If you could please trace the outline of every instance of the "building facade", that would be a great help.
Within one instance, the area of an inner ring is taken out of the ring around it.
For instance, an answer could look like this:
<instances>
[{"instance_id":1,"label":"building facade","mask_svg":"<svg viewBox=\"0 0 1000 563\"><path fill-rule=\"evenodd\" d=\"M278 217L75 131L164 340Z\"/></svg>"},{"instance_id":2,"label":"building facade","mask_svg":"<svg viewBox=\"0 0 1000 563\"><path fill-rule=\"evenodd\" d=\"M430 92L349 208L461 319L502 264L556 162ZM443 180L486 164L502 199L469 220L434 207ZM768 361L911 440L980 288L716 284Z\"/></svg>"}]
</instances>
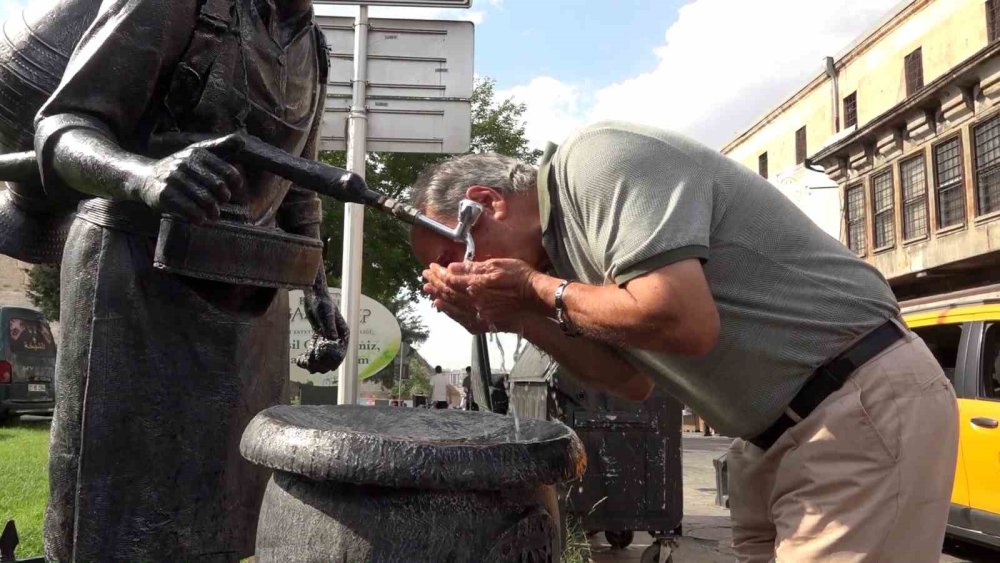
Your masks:
<instances>
[{"instance_id":1,"label":"building facade","mask_svg":"<svg viewBox=\"0 0 1000 563\"><path fill-rule=\"evenodd\" d=\"M812 81L723 148L724 153L768 177L826 230L884 273L900 300L999 282L1000 270L991 266L1000 256L1000 104L1000 0L910 0L899 5L873 29L837 56L827 58L825 67Z\"/></svg>"},{"instance_id":2,"label":"building facade","mask_svg":"<svg viewBox=\"0 0 1000 563\"><path fill-rule=\"evenodd\" d=\"M30 307L31 305L25 293L29 265L19 262L8 257L0 255L0 306L15 306Z\"/></svg>"}]
</instances>

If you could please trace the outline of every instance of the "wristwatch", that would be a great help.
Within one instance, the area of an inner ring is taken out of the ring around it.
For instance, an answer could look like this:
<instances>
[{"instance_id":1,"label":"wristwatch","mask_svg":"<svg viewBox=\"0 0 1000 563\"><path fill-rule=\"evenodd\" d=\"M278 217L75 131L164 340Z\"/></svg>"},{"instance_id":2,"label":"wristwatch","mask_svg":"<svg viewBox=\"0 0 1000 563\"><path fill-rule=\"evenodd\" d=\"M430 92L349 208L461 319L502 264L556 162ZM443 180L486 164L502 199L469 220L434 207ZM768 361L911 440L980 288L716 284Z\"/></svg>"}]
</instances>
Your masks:
<instances>
[{"instance_id":1,"label":"wristwatch","mask_svg":"<svg viewBox=\"0 0 1000 563\"><path fill-rule=\"evenodd\" d=\"M556 310L556 319L559 326L563 333L571 337L579 336L582 332L570 321L563 298L564 293L567 287L573 281L569 280L564 280L559 285L555 291L554 298Z\"/></svg>"}]
</instances>

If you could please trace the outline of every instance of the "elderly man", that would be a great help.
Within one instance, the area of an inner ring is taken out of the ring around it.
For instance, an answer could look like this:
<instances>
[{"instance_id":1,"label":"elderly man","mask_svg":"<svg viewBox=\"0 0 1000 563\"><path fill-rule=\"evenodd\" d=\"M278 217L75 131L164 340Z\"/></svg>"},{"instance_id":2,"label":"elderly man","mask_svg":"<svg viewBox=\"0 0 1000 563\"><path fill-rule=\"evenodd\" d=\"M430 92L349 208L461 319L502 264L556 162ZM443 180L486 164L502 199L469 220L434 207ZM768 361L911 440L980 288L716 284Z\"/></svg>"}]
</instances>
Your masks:
<instances>
[{"instance_id":1,"label":"elderly man","mask_svg":"<svg viewBox=\"0 0 1000 563\"><path fill-rule=\"evenodd\" d=\"M478 201L486 209L474 232L479 261L462 264L462 247L423 231L413 231L414 252L428 267L424 289L438 307L473 332L489 328L522 333L584 382L629 398L644 399L656 383L690 406L720 433L737 437L728 459L735 549L741 561L877 560L936 561L943 537L956 458L957 412L953 390L924 343L900 323L895 299L882 275L816 226L767 181L716 152L679 135L641 125L613 122L586 127L545 152L539 169L500 155L470 155L448 160L424 172L414 187L417 206L439 221L450 222L462 197Z\"/></svg>"}]
</instances>

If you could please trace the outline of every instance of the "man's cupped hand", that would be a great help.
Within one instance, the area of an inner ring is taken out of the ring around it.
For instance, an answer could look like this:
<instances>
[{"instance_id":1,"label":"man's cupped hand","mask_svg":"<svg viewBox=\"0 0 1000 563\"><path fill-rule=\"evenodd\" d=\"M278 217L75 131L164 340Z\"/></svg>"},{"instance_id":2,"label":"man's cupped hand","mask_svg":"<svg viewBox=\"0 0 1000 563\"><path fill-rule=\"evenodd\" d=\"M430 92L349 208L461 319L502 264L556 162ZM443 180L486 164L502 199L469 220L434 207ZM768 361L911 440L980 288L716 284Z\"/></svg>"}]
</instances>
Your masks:
<instances>
[{"instance_id":1,"label":"man's cupped hand","mask_svg":"<svg viewBox=\"0 0 1000 563\"><path fill-rule=\"evenodd\" d=\"M533 290L532 279L540 273L521 260L513 259L491 259L486 261L453 263L446 267L434 264L422 273L426 282L422 288L432 300L435 308L445 313L475 335L492 330L503 332L521 332L523 322L528 315L542 314L543 305Z\"/></svg>"}]
</instances>

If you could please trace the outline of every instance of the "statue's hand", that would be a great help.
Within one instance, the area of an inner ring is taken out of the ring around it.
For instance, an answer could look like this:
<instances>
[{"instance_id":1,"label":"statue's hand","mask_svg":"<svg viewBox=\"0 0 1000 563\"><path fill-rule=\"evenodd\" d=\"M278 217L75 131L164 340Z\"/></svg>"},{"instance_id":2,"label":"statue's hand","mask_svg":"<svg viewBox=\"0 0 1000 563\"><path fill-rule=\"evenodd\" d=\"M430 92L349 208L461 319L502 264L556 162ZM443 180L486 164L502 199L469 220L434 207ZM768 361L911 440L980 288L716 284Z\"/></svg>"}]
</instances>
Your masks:
<instances>
[{"instance_id":1,"label":"statue's hand","mask_svg":"<svg viewBox=\"0 0 1000 563\"><path fill-rule=\"evenodd\" d=\"M340 176L334 184L333 188L343 194L336 198L346 202L359 203L365 203L365 195L368 190L366 182L358 174L351 172L347 172Z\"/></svg>"},{"instance_id":2,"label":"statue's hand","mask_svg":"<svg viewBox=\"0 0 1000 563\"><path fill-rule=\"evenodd\" d=\"M312 373L325 373L337 369L343 361L346 351L347 339L329 340L318 335L314 335L307 347L307 351L303 354L296 358L296 365Z\"/></svg>"},{"instance_id":3,"label":"statue's hand","mask_svg":"<svg viewBox=\"0 0 1000 563\"><path fill-rule=\"evenodd\" d=\"M137 173L130 187L135 196L152 208L161 212L177 215L196 224L217 220L220 215L219 204L228 202L233 197L242 198L245 193L243 178L237 169L226 161L242 150L245 145L245 138L239 134L232 134L221 138L197 143L162 159L153 162Z\"/></svg>"}]
</instances>

